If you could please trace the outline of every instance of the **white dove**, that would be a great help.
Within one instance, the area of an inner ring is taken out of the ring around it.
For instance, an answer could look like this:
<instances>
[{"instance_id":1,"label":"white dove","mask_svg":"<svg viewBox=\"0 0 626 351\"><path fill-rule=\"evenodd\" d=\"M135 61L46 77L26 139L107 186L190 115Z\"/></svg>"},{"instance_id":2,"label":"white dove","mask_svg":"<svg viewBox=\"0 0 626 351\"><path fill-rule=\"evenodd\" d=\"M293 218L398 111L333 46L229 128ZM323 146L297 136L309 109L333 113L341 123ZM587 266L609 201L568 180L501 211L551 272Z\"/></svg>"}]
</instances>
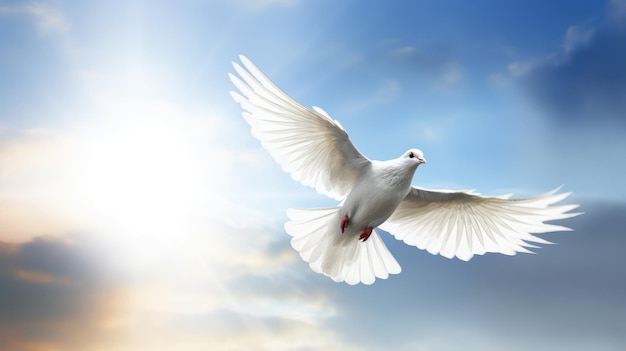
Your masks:
<instances>
[{"instance_id":1,"label":"white dove","mask_svg":"<svg viewBox=\"0 0 626 351\"><path fill-rule=\"evenodd\" d=\"M233 66L239 77L229 74L230 79L243 95L231 91L232 98L244 108L243 116L251 127L251 131L278 163L296 180L315 189L320 193L342 201L337 207L313 209L290 209L286 212L290 220L285 225L285 231L292 236L291 244L313 271L324 274L337 282L372 284L376 278L385 279L391 274L399 274L401 269L376 230L378 226L408 244L450 258L456 257L466 262L474 256L491 252L513 255L517 252L532 252L527 249L537 247L529 242L546 244L550 242L530 234L570 230L570 228L543 222L573 217L581 213L568 213L579 205L550 206L566 198L570 193L557 194L559 188L539 196L523 199L510 199L510 195L488 197L469 191L433 191L412 186L411 181L418 166L427 163L420 149L408 150L398 158L386 161L369 160L355 148L342 125L318 107L307 108L286 94L264 75L249 59L240 54L240 59L245 69L233 61Z\"/></svg>"}]
</instances>

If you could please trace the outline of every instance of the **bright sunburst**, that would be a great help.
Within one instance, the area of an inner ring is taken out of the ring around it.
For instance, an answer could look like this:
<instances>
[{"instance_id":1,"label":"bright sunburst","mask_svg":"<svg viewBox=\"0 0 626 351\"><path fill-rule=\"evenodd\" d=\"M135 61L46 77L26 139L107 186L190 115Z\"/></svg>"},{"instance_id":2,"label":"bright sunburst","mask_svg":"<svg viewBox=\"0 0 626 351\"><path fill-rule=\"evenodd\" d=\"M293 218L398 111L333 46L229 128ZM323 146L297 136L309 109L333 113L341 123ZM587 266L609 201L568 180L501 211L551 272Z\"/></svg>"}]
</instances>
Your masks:
<instances>
[{"instance_id":1,"label":"bright sunburst","mask_svg":"<svg viewBox=\"0 0 626 351\"><path fill-rule=\"evenodd\" d=\"M83 215L90 225L106 236L106 240L113 245L122 260L141 265L158 263L163 255L186 241L203 209L207 206L207 201L216 189L209 190L211 182L216 180L208 177L207 150L199 147L197 140L201 132L177 111L157 103L139 100L123 107L125 116L117 115L114 121L97 126L95 133L89 133L82 138L80 156L76 158L75 167L77 183L74 190L77 194ZM219 173L212 173L212 178L219 177Z\"/></svg>"}]
</instances>

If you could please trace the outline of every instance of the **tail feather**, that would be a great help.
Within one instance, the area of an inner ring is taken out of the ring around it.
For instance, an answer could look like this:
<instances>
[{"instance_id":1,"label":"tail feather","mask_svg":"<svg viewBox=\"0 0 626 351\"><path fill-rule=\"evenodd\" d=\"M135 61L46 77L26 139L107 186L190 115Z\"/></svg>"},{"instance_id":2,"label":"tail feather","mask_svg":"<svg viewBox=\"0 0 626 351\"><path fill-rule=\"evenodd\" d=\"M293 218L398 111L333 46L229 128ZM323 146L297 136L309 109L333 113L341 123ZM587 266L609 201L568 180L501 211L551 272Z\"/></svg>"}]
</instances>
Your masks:
<instances>
[{"instance_id":1,"label":"tail feather","mask_svg":"<svg viewBox=\"0 0 626 351\"><path fill-rule=\"evenodd\" d=\"M339 229L339 207L331 208L309 209L288 209L287 214L290 219L285 225L285 229L292 238L291 242L292 246L309 265L313 271L327 275L336 282L344 281L351 285L360 283L367 284L373 284L376 278L385 279L391 274L400 273L401 268L384 243L378 232L374 230L368 240L364 242L359 241L358 237L348 233L342 234Z\"/></svg>"}]
</instances>

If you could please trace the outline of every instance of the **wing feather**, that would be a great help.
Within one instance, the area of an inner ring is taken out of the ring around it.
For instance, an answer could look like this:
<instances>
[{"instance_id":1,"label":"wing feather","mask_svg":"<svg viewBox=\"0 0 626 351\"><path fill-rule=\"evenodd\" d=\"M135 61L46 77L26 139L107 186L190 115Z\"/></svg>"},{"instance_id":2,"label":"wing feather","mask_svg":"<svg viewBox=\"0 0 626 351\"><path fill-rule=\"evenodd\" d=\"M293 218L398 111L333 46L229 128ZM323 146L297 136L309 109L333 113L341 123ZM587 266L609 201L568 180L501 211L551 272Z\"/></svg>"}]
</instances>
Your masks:
<instances>
[{"instance_id":1,"label":"wing feather","mask_svg":"<svg viewBox=\"0 0 626 351\"><path fill-rule=\"evenodd\" d=\"M466 262L475 255L481 255L488 252L494 252L510 255L520 252L531 252L528 248L538 248L532 243L543 244L551 243L533 234L555 231L566 231L572 229L562 226L545 222L573 217L581 214L570 212L579 206L572 204L552 206L568 197L571 193L557 193L560 188L541 195L524 199L511 199L509 194L500 196L490 197L480 195L471 191L452 192L448 191L434 191L413 187L410 192L387 221L380 227L392 234L398 239L434 254L438 254L449 258L456 257Z\"/></svg>"},{"instance_id":2,"label":"wing feather","mask_svg":"<svg viewBox=\"0 0 626 351\"><path fill-rule=\"evenodd\" d=\"M231 92L232 98L244 108L243 116L250 126L252 133L285 171L291 174L292 178L315 189L320 193L339 200L346 197L365 168L369 165L370 161L355 148L345 130L338 121L334 120L319 107L307 108L281 90L246 57L240 56L242 66L233 62L234 69L239 77L229 74L231 80L240 93Z\"/></svg>"}]
</instances>

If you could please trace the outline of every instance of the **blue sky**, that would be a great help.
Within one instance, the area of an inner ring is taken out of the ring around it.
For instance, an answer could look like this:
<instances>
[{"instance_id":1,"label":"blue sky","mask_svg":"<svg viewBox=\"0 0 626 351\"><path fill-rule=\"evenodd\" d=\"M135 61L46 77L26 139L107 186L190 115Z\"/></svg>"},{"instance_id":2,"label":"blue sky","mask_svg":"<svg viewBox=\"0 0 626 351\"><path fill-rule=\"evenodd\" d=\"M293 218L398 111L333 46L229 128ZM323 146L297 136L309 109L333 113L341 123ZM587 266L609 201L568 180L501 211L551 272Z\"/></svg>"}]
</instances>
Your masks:
<instances>
[{"instance_id":1,"label":"blue sky","mask_svg":"<svg viewBox=\"0 0 626 351\"><path fill-rule=\"evenodd\" d=\"M0 1L0 349L23 350L251 350L528 350L623 350L626 346L626 288L624 220L626 129L626 5L625 1L400 1L390 2L278 0L192 1L57 1ZM228 96L233 88L227 76L239 54L245 54L282 88L305 105L319 105L345 126L358 149L372 159L395 158L411 147L422 148L429 163L417 171L413 184L429 188L472 189L491 195L513 192L520 197L541 193L562 185L586 214L564 222L575 231L544 235L556 244L539 249L537 255L483 256L464 262L431 255L385 236L385 240L404 272L369 286L347 286L312 272L290 247L282 226L286 208L331 206L334 202L291 180L250 135L239 108Z\"/></svg>"}]
</instances>

